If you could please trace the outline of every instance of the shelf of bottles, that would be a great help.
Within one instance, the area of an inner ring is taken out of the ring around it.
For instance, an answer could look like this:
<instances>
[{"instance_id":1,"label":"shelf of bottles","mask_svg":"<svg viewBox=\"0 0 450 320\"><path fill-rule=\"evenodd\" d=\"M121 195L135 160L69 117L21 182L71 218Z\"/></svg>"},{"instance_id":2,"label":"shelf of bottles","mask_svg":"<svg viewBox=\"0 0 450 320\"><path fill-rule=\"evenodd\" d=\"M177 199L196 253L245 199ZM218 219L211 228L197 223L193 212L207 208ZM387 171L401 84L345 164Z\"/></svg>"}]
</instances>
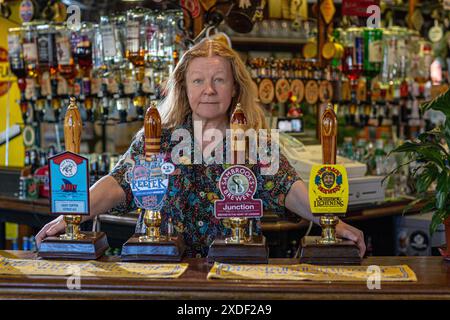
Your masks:
<instances>
[{"instance_id":1,"label":"shelf of bottles","mask_svg":"<svg viewBox=\"0 0 450 320\"><path fill-rule=\"evenodd\" d=\"M147 107L152 100L158 100L163 97L165 83L176 64L183 48L180 43L182 31L180 28L183 15L182 11L176 10L157 11L148 9L138 8L113 16L102 16L97 24L84 22L75 30L66 24L50 23L43 21L34 21L8 30L8 45L10 69L17 78L19 89L21 93L19 102L24 126L31 127L35 134L34 144L27 146L25 157L25 170L21 190L21 197L34 198L37 194L44 197L46 193L36 191L49 186L46 178L47 156L61 151L58 134L70 96L75 96L83 119L83 123L96 123L102 126L103 138L106 142L106 126L135 121L142 121ZM115 162L116 155L107 153L85 155L90 158L92 184L110 171L110 164ZM51 123L55 124L56 146L48 149L41 148L40 133L42 123Z\"/></svg>"},{"instance_id":2,"label":"shelf of bottles","mask_svg":"<svg viewBox=\"0 0 450 320\"><path fill-rule=\"evenodd\" d=\"M178 27L183 15L181 11L166 10L162 12L153 11L149 9L135 9L118 16L102 16L98 24L82 23L80 29L75 31L64 24L37 22L26 23L19 28L9 29L8 39L10 69L17 77L21 95L20 104L24 123L47 122L61 122L62 108L67 105L68 97L74 94L77 98L85 121L108 120L124 122L136 119L142 120L148 100L162 98L164 84L177 62L181 48L178 44L180 31Z\"/></svg>"},{"instance_id":3,"label":"shelf of bottles","mask_svg":"<svg viewBox=\"0 0 450 320\"><path fill-rule=\"evenodd\" d=\"M419 112L419 106L422 101L431 99L432 84L430 73L431 65L434 59L432 48L432 43L424 39L416 32L401 27L379 28L365 28L353 27L345 30L339 29L334 30L334 42L340 44L344 49L342 57L334 57L331 62L332 80L340 83L341 90L337 90L335 100L341 102L340 110L344 117L346 124L358 127L375 126L373 127L393 126L395 130L394 134L399 138L413 138L424 124L424 120Z\"/></svg>"},{"instance_id":4,"label":"shelf of bottles","mask_svg":"<svg viewBox=\"0 0 450 320\"><path fill-rule=\"evenodd\" d=\"M353 27L346 29L335 29L321 52L315 52L313 46L304 45L302 58L284 59L253 57L247 60L247 65L254 81L261 101L266 105L273 116L292 118L300 117L309 108L330 102L338 105L338 114L349 127L380 127L393 126L397 138L411 138L418 134L429 120L419 113L419 105L425 100L431 99L433 85L438 84L431 79L430 69L434 59L432 43L426 40L416 32L403 28L394 26L387 28L371 28ZM325 68L317 68L317 54L322 54L331 63ZM288 81L279 82L280 78ZM265 79L269 79L272 84L268 83ZM282 90L288 91L283 95Z\"/></svg>"}]
</instances>

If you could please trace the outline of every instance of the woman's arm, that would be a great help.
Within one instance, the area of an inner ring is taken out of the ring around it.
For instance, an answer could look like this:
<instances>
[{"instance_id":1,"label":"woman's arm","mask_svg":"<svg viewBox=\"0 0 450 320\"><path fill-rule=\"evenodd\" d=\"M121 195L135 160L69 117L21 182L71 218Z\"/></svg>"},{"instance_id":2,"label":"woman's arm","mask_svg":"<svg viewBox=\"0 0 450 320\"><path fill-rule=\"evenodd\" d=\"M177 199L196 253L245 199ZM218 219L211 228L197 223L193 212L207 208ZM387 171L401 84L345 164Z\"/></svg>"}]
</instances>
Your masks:
<instances>
[{"instance_id":1,"label":"woman's arm","mask_svg":"<svg viewBox=\"0 0 450 320\"><path fill-rule=\"evenodd\" d=\"M285 199L285 207L303 218L307 220L312 221L317 224L319 223L319 217L313 216L310 207L308 194L308 190L304 182L298 179L291 187ZM338 237L349 239L353 241L358 245L360 252L361 257L364 256L366 249L363 232L354 227L347 224L340 220L336 228L336 233Z\"/></svg>"},{"instance_id":2,"label":"woman's arm","mask_svg":"<svg viewBox=\"0 0 450 320\"><path fill-rule=\"evenodd\" d=\"M98 215L106 212L125 201L126 197L125 192L116 180L109 175L103 177L90 188L90 216L82 216L82 222L92 219ZM53 236L63 232L65 228L64 216L60 216L44 226L36 236L36 243L38 247L43 239L49 236Z\"/></svg>"}]
</instances>

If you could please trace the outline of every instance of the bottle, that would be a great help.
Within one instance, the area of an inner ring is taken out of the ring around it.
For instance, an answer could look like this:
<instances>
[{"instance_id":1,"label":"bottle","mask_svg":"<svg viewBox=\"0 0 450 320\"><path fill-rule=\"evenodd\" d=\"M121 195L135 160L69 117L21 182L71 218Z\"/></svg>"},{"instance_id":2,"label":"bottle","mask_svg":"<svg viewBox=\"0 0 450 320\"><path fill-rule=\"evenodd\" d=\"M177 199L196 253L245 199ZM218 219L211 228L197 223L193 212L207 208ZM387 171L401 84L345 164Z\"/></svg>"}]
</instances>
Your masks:
<instances>
[{"instance_id":1,"label":"bottle","mask_svg":"<svg viewBox=\"0 0 450 320\"><path fill-rule=\"evenodd\" d=\"M379 138L376 142L376 147L374 156L375 160L375 173L377 176L381 176L386 174L385 161L385 157L386 155L383 148L384 144L383 140Z\"/></svg>"},{"instance_id":2,"label":"bottle","mask_svg":"<svg viewBox=\"0 0 450 320\"><path fill-rule=\"evenodd\" d=\"M25 236L22 239L22 249L23 251L27 251L30 250L30 245L29 238Z\"/></svg>"},{"instance_id":3,"label":"bottle","mask_svg":"<svg viewBox=\"0 0 450 320\"><path fill-rule=\"evenodd\" d=\"M383 33L382 29L374 28L364 28L363 34L364 42L364 60L363 67L364 75L370 78L372 78L377 75L378 75L381 70L381 67L383 59L382 50L383 50L382 41L383 37Z\"/></svg>"},{"instance_id":4,"label":"bottle","mask_svg":"<svg viewBox=\"0 0 450 320\"><path fill-rule=\"evenodd\" d=\"M37 39L38 61L39 68L41 72L45 71L49 71L53 76L56 72L57 68L57 56L55 35L55 31L53 27L49 25L41 25L37 27L37 32L38 34Z\"/></svg>"},{"instance_id":5,"label":"bottle","mask_svg":"<svg viewBox=\"0 0 450 320\"><path fill-rule=\"evenodd\" d=\"M16 251L19 250L18 242L17 239L13 239L12 242L12 250Z\"/></svg>"},{"instance_id":6,"label":"bottle","mask_svg":"<svg viewBox=\"0 0 450 320\"><path fill-rule=\"evenodd\" d=\"M27 76L24 59L24 54L22 46L21 29L19 28L12 28L8 30L7 40L8 42L8 55L10 67L11 71L15 74L18 79L23 79Z\"/></svg>"},{"instance_id":7,"label":"bottle","mask_svg":"<svg viewBox=\"0 0 450 320\"><path fill-rule=\"evenodd\" d=\"M344 137L343 152L343 156L349 159L354 159L354 154L352 142L352 137Z\"/></svg>"},{"instance_id":8,"label":"bottle","mask_svg":"<svg viewBox=\"0 0 450 320\"><path fill-rule=\"evenodd\" d=\"M76 74L76 70L74 60L72 53L69 34L69 31L63 28L57 28L56 38L57 52L58 70L59 74L64 78L69 81L75 78Z\"/></svg>"},{"instance_id":9,"label":"bottle","mask_svg":"<svg viewBox=\"0 0 450 320\"><path fill-rule=\"evenodd\" d=\"M102 16L100 19L100 25L99 27L101 35L103 54L104 63L108 66L110 66L114 64L116 54L117 54L116 46L116 42L117 42L114 24L110 23L110 18L107 16Z\"/></svg>"},{"instance_id":10,"label":"bottle","mask_svg":"<svg viewBox=\"0 0 450 320\"><path fill-rule=\"evenodd\" d=\"M33 24L26 23L28 24L24 24L23 35L23 43L22 43L24 55L24 60L27 73L27 77L34 78L38 76L38 58L37 39L37 35L36 30Z\"/></svg>"},{"instance_id":11,"label":"bottle","mask_svg":"<svg viewBox=\"0 0 450 320\"><path fill-rule=\"evenodd\" d=\"M30 236L29 238L30 246L30 250L33 252L35 252L37 249L35 238L34 236Z\"/></svg>"},{"instance_id":12,"label":"bottle","mask_svg":"<svg viewBox=\"0 0 450 320\"><path fill-rule=\"evenodd\" d=\"M93 62L92 51L93 25L88 23L83 23L81 30L79 32L79 38L77 38L76 45L74 49L74 56L78 65L81 70L84 78L85 77L89 76L89 73L92 68Z\"/></svg>"}]
</instances>

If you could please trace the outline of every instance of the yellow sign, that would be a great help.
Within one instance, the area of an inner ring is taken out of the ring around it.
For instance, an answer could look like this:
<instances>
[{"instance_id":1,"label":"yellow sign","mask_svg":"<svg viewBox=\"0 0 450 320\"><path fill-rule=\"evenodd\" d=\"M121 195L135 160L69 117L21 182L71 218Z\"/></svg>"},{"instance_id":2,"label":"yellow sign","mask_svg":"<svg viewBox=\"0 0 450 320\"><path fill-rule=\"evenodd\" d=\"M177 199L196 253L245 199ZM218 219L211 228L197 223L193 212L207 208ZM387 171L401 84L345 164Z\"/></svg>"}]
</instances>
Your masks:
<instances>
[{"instance_id":1,"label":"yellow sign","mask_svg":"<svg viewBox=\"0 0 450 320\"><path fill-rule=\"evenodd\" d=\"M347 212L349 194L349 190L347 174L345 167L341 165L332 165L325 164L321 165L314 165L311 171L309 183L309 198L311 210L313 214L330 214L343 215Z\"/></svg>"},{"instance_id":2,"label":"yellow sign","mask_svg":"<svg viewBox=\"0 0 450 320\"><path fill-rule=\"evenodd\" d=\"M7 52L6 48L8 48L7 39L8 29L19 26L11 21L19 21L18 10L19 3L11 3L12 15L10 20L0 17L0 48L3 48L1 56L2 60L0 68L1 75L0 84L0 133L6 131L8 126L11 127L14 125L23 123L22 115L18 102L20 99L20 92L16 80L9 71L9 64L7 60ZM25 151L22 136L18 136L17 138L10 140L8 145L6 144L0 145L0 166L8 165L14 167L23 167ZM9 123L5 120L9 118Z\"/></svg>"},{"instance_id":3,"label":"yellow sign","mask_svg":"<svg viewBox=\"0 0 450 320\"><path fill-rule=\"evenodd\" d=\"M80 277L96 277L119 278L124 278L171 279L180 277L188 268L188 264L184 263L176 264L147 264L119 262L115 263L107 262L88 261L84 262L60 261L31 260L29 259L13 259L0 257L0 274L5 275L24 275L28 276L32 275L47 276L67 276L72 275L74 268L80 271Z\"/></svg>"},{"instance_id":4,"label":"yellow sign","mask_svg":"<svg viewBox=\"0 0 450 320\"><path fill-rule=\"evenodd\" d=\"M216 262L213 266L208 275L207 279L245 280L277 280L335 282L349 281L354 282L366 282L370 277L374 275L374 271L367 266L321 266L305 264L285 265L242 265L222 264ZM417 278L412 269L406 265L398 265L394 266L379 266L380 282L416 282Z\"/></svg>"}]
</instances>

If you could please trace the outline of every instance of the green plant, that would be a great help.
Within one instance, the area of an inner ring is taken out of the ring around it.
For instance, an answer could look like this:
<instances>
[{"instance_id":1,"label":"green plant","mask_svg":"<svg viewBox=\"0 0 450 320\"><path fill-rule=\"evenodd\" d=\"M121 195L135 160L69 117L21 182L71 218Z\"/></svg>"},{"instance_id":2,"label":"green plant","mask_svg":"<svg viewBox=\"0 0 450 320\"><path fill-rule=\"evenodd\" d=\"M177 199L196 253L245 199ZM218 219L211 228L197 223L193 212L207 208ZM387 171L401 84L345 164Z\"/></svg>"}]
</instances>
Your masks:
<instances>
[{"instance_id":1,"label":"green plant","mask_svg":"<svg viewBox=\"0 0 450 320\"><path fill-rule=\"evenodd\" d=\"M422 113L428 110L434 110L441 111L445 116L445 122L431 130L420 134L417 139L411 141L407 141L391 151L389 155L392 153L401 153L405 155L405 162L400 165L387 176L397 173L404 166L416 161L418 165L412 172L418 197L405 208L404 212L406 212L416 204L423 201L425 206L421 209L421 213L430 212L434 212L430 226L430 233L434 233L439 224L450 216L450 167L449 163L450 159L450 155L448 149L450 145L450 90L447 91L431 101L422 105L420 109ZM427 192L434 182L436 187L435 193Z\"/></svg>"}]
</instances>

